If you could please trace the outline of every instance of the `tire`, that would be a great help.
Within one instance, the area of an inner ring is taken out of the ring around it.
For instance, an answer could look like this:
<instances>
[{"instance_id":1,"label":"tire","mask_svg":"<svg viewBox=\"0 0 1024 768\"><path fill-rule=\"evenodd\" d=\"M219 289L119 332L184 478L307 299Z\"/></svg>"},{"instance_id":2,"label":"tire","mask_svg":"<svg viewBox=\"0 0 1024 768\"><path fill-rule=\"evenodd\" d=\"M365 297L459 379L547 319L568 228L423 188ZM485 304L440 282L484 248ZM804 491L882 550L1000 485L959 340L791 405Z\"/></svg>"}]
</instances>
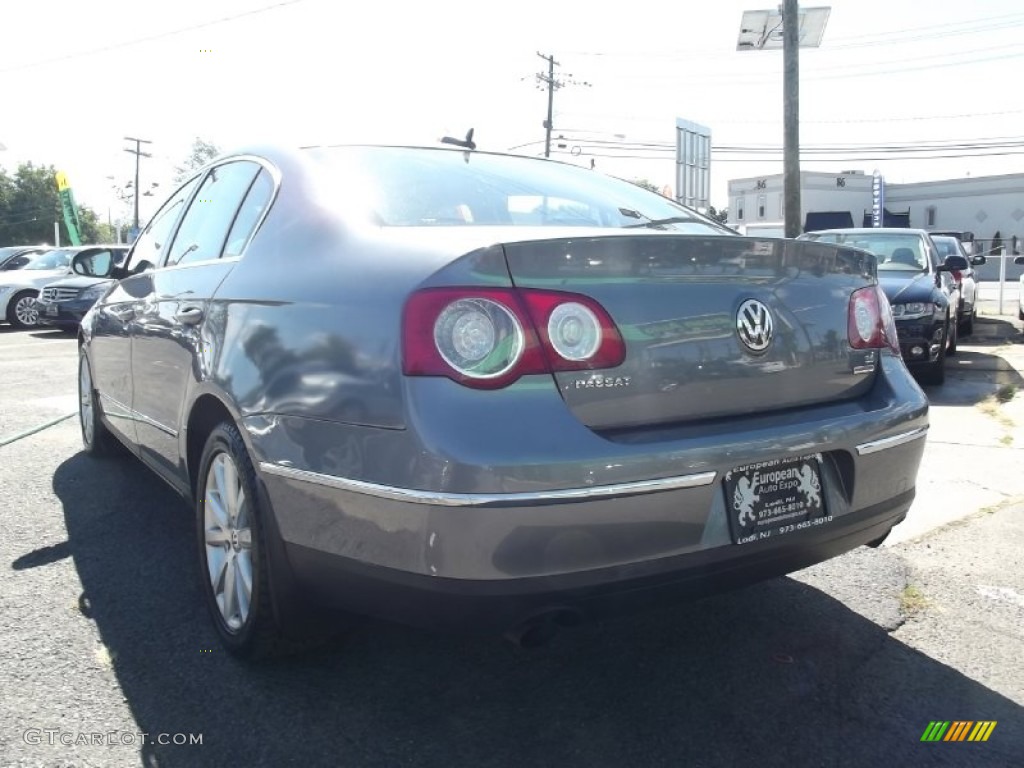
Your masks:
<instances>
[{"instance_id":1,"label":"tire","mask_svg":"<svg viewBox=\"0 0 1024 768\"><path fill-rule=\"evenodd\" d=\"M973 334L975 315L976 317L976 310L972 306L971 312L968 314L961 327L960 332L963 335L969 336Z\"/></svg>"},{"instance_id":2,"label":"tire","mask_svg":"<svg viewBox=\"0 0 1024 768\"><path fill-rule=\"evenodd\" d=\"M38 321L38 313L35 308L35 300L38 295L38 291L26 290L16 294L11 298L7 308L7 321L14 327L20 329L35 327Z\"/></svg>"},{"instance_id":3,"label":"tire","mask_svg":"<svg viewBox=\"0 0 1024 768\"><path fill-rule=\"evenodd\" d=\"M936 385L942 385L945 380L945 362L948 344L944 342L940 349L937 360L930 364L921 371L919 378L924 383ZM947 329L948 327L948 317L947 319Z\"/></svg>"},{"instance_id":4,"label":"tire","mask_svg":"<svg viewBox=\"0 0 1024 768\"><path fill-rule=\"evenodd\" d=\"M79 373L78 377L79 409L79 422L84 452L95 457L105 457L114 455L120 448L119 443L103 422L101 407L93 382L90 363L83 347L79 347Z\"/></svg>"},{"instance_id":5,"label":"tire","mask_svg":"<svg viewBox=\"0 0 1024 768\"><path fill-rule=\"evenodd\" d=\"M262 508L255 471L241 436L234 425L224 422L211 431L200 460L195 511L202 592L218 636L226 649L235 657L254 660L278 654L287 646L274 612L267 555L266 512ZM245 572L250 576L246 587Z\"/></svg>"}]
</instances>

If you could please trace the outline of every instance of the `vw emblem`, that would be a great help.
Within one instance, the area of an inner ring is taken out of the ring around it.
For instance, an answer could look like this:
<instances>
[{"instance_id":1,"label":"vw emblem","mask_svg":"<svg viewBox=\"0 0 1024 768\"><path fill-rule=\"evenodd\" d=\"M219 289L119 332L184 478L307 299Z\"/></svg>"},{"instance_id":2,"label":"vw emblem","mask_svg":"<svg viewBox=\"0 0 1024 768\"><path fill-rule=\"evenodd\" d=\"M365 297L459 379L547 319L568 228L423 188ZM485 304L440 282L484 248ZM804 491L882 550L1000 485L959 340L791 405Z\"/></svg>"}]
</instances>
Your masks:
<instances>
[{"instance_id":1,"label":"vw emblem","mask_svg":"<svg viewBox=\"0 0 1024 768\"><path fill-rule=\"evenodd\" d=\"M773 336L773 322L771 314L767 306L757 300L749 299L741 304L737 313L736 324L738 334L741 341L752 351L756 353L764 352L770 344Z\"/></svg>"}]
</instances>

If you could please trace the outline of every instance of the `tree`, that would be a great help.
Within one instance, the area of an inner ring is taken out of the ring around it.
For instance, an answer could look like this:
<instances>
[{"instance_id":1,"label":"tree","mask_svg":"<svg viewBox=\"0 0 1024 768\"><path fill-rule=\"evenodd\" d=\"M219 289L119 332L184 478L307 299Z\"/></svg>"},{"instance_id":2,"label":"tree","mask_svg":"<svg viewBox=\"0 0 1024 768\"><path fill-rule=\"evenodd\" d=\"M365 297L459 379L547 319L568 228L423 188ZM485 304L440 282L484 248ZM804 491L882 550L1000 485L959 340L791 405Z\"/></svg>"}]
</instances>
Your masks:
<instances>
[{"instance_id":1,"label":"tree","mask_svg":"<svg viewBox=\"0 0 1024 768\"><path fill-rule=\"evenodd\" d=\"M179 184L184 181L189 174L205 165L220 154L220 149L215 145L196 136L189 155L183 164L175 168L175 183Z\"/></svg>"},{"instance_id":2,"label":"tree","mask_svg":"<svg viewBox=\"0 0 1024 768\"><path fill-rule=\"evenodd\" d=\"M720 211L716 210L713 205L709 207L708 216L722 224L726 224L728 217L728 209L724 208Z\"/></svg>"},{"instance_id":3,"label":"tree","mask_svg":"<svg viewBox=\"0 0 1024 768\"><path fill-rule=\"evenodd\" d=\"M1003 248L1003 244L1001 236L1000 231L996 231L992 240L991 247L991 254L1000 254Z\"/></svg>"},{"instance_id":4,"label":"tree","mask_svg":"<svg viewBox=\"0 0 1024 768\"><path fill-rule=\"evenodd\" d=\"M66 245L71 243L64 219L55 180L56 170L53 166L36 166L32 162L21 164L13 176L0 169L0 244L9 245L53 243L53 223L58 221L61 243ZM81 239L83 243L97 242L100 233L98 227L98 216L92 209L78 205Z\"/></svg>"},{"instance_id":5,"label":"tree","mask_svg":"<svg viewBox=\"0 0 1024 768\"><path fill-rule=\"evenodd\" d=\"M628 179L629 182L646 190L660 194L661 190L652 182L646 179Z\"/></svg>"}]
</instances>

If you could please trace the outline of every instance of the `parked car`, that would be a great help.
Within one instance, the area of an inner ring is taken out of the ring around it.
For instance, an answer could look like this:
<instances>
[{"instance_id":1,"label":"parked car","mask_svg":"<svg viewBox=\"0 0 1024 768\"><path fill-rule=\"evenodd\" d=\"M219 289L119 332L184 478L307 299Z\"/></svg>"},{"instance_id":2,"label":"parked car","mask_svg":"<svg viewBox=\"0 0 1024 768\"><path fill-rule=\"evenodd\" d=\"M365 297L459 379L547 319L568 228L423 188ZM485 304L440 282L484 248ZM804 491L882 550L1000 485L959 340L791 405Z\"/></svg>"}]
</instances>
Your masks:
<instances>
[{"instance_id":1,"label":"parked car","mask_svg":"<svg viewBox=\"0 0 1024 768\"><path fill-rule=\"evenodd\" d=\"M940 260L936 246L926 231L906 228L854 228L837 230L826 230L803 234L797 239L840 244L871 251L877 257L879 282L891 306L896 325L901 353L906 364L925 381L932 384L943 384L945 377L945 358L957 352L960 297L960 288L952 276L952 270L966 271L970 263L962 256L956 255Z\"/></svg>"},{"instance_id":2,"label":"parked car","mask_svg":"<svg viewBox=\"0 0 1024 768\"><path fill-rule=\"evenodd\" d=\"M1018 298L1018 302L1019 306L1018 311L1019 319L1024 321L1024 273L1019 277ZM1018 256L1014 258L1014 263L1017 265L1024 265L1024 256Z\"/></svg>"},{"instance_id":3,"label":"parked car","mask_svg":"<svg viewBox=\"0 0 1024 768\"><path fill-rule=\"evenodd\" d=\"M959 333L969 335L973 333L973 327L977 314L978 290L976 273L973 267L982 265L986 263L986 257L979 255L971 257L967 252L961 240L956 237L931 233L931 237L936 246L940 260L944 261L949 256L958 255L967 260L969 265L967 270L952 270L951 275L960 287L960 298L958 315L959 321Z\"/></svg>"},{"instance_id":4,"label":"parked car","mask_svg":"<svg viewBox=\"0 0 1024 768\"><path fill-rule=\"evenodd\" d=\"M25 328L35 326L38 319L35 300L43 286L57 278L68 273L71 259L78 249L71 248L50 250L28 256L28 263L16 270L0 272L0 317L16 328Z\"/></svg>"},{"instance_id":5,"label":"parked car","mask_svg":"<svg viewBox=\"0 0 1024 768\"><path fill-rule=\"evenodd\" d=\"M309 606L324 606L427 626L489 628L528 638L563 622L724 589L790 572L884 538L912 504L928 421L928 400L900 360L895 328L869 252L821 243L743 238L684 206L623 181L555 161L453 149L338 145L297 150L255 148L220 158L188 179L157 212L134 244L124 267L95 272L76 256L75 269L119 280L81 320L79 370L80 425L86 452L99 456L119 440L193 506L203 597L222 643L234 654L253 658L277 649Z\"/></svg>"},{"instance_id":6,"label":"parked car","mask_svg":"<svg viewBox=\"0 0 1024 768\"><path fill-rule=\"evenodd\" d=\"M970 258L979 254L977 252L975 236L973 232L958 230L929 230L929 234L933 236L948 236L955 237L961 244Z\"/></svg>"},{"instance_id":7,"label":"parked car","mask_svg":"<svg viewBox=\"0 0 1024 768\"><path fill-rule=\"evenodd\" d=\"M49 246L44 245L42 246L11 246L0 248L0 271L7 271L21 268L29 262L31 256L42 253L53 249Z\"/></svg>"},{"instance_id":8,"label":"parked car","mask_svg":"<svg viewBox=\"0 0 1024 768\"><path fill-rule=\"evenodd\" d=\"M67 332L76 332L81 319L92 305L110 286L114 281L80 274L52 282L44 286L36 300L37 325L56 326ZM93 273L107 271L111 265L116 266L122 264L129 246L107 245L96 245L82 248L79 252L83 256L76 263L83 263L89 258L88 270Z\"/></svg>"}]
</instances>

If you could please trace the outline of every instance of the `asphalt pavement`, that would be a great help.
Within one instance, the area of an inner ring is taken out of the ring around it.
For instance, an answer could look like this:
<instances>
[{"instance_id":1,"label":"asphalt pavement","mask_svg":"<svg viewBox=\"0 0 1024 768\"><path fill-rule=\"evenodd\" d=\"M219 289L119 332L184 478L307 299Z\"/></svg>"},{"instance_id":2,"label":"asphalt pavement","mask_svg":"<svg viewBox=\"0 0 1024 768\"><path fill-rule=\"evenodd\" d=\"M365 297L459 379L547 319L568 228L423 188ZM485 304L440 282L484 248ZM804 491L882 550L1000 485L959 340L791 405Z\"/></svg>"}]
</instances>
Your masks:
<instances>
[{"instance_id":1,"label":"asphalt pavement","mask_svg":"<svg viewBox=\"0 0 1024 768\"><path fill-rule=\"evenodd\" d=\"M438 635L373 622L313 652L251 667L222 653L201 604L191 517L182 502L131 456L99 461L82 455L76 420L55 421L75 410L75 340L48 332L0 332L0 635L5 643L0 662L0 766L588 766L1021 766L1024 762L1024 500L1019 468L1024 439L1020 322L990 315L949 367L949 387L929 388L933 418L917 499L906 525L880 549L862 549L794 575L668 610L567 630L541 649L522 650L499 638ZM932 721L996 721L985 743L921 742Z\"/></svg>"}]
</instances>

